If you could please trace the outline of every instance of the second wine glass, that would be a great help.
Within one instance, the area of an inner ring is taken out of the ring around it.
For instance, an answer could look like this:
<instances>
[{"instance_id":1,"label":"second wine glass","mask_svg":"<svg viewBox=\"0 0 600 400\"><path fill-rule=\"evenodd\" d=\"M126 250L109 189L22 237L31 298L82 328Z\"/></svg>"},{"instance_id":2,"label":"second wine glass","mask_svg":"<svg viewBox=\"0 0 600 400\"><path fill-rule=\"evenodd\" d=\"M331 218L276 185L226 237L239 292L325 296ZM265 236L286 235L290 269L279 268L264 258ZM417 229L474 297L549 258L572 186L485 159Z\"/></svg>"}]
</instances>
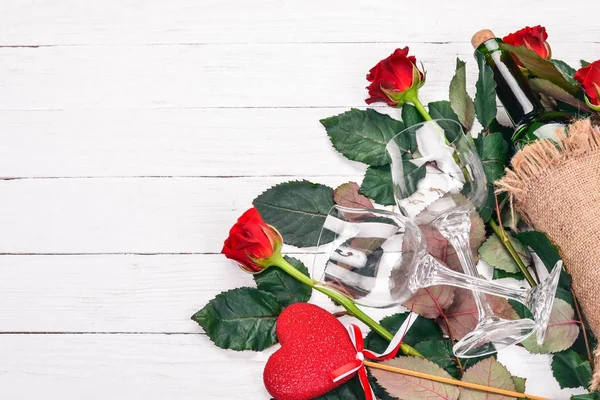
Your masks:
<instances>
[{"instance_id":1,"label":"second wine glass","mask_svg":"<svg viewBox=\"0 0 600 400\"><path fill-rule=\"evenodd\" d=\"M391 159L395 198L398 206L403 214L414 219L417 224L430 226L439 231L455 249L465 274L475 277L479 276L470 245L471 219L483 204L487 195L488 185L480 158L459 124L452 120L432 120L415 125L399 133L386 146ZM474 331L469 333L454 346L454 352L461 357L476 357L485 355L520 342L536 330L539 341L543 341L549 317L552 301L546 302L534 319L508 320L496 316L483 293L472 292L478 312L478 322Z\"/></svg>"}]
</instances>

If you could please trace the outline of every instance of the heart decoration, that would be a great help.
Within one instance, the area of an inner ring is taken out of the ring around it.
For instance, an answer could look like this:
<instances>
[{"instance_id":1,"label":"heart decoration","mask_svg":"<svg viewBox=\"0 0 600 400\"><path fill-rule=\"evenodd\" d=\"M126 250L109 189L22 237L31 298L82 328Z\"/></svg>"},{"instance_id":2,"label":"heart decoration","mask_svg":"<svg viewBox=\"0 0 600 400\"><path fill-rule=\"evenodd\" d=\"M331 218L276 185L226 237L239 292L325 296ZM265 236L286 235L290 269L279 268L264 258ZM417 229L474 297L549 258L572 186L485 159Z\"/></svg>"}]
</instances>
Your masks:
<instances>
[{"instance_id":1,"label":"heart decoration","mask_svg":"<svg viewBox=\"0 0 600 400\"><path fill-rule=\"evenodd\" d=\"M281 348L270 357L265 367L263 378L266 389L276 400L306 400L318 397L334 389L349 380L352 374L336 382L332 382L331 373L337 369L356 360L357 350L349 337L347 329L331 314L318 306L306 303L295 303L286 308L277 319L276 332Z\"/></svg>"}]
</instances>

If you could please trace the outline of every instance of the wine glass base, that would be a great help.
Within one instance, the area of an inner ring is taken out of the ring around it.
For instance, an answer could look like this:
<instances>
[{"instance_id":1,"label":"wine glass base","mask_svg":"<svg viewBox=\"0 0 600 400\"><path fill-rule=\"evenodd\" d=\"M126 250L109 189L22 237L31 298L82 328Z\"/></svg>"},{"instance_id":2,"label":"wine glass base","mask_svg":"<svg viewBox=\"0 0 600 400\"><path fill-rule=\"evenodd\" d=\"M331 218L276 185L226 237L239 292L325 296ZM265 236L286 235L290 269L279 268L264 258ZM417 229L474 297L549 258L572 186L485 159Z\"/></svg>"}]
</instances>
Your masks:
<instances>
[{"instance_id":1,"label":"wine glass base","mask_svg":"<svg viewBox=\"0 0 600 400\"><path fill-rule=\"evenodd\" d=\"M485 356L496 352L502 348L505 348L521 342L537 330L537 323L530 319L508 320L494 317L486 320L480 321L475 330L469 333L462 339L454 345L453 351L456 356L462 358L469 358Z\"/></svg>"},{"instance_id":2,"label":"wine glass base","mask_svg":"<svg viewBox=\"0 0 600 400\"><path fill-rule=\"evenodd\" d=\"M537 325L536 332L536 337L538 345L542 345L545 339L546 334L559 281L562 268L562 261L558 261L548 277L536 287L532 288L529 296L529 302L528 307L532 313Z\"/></svg>"}]
</instances>

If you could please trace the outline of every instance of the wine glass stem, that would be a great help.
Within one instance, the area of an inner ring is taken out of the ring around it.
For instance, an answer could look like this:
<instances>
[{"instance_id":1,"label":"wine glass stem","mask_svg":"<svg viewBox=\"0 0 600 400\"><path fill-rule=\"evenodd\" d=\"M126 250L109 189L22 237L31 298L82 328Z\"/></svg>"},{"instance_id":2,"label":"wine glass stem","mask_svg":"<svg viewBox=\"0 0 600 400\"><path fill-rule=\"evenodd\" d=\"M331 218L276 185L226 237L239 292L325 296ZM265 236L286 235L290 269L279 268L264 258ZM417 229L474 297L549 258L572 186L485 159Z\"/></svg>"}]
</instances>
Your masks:
<instances>
[{"instance_id":1,"label":"wine glass stem","mask_svg":"<svg viewBox=\"0 0 600 400\"><path fill-rule=\"evenodd\" d=\"M464 273L471 276L476 277L479 275L473 257L469 242L469 231L461 230L452 234L447 237L457 253ZM488 302L484 294L480 292L473 292L475 302L479 315L480 320L491 318L495 315Z\"/></svg>"},{"instance_id":2,"label":"wine glass stem","mask_svg":"<svg viewBox=\"0 0 600 400\"><path fill-rule=\"evenodd\" d=\"M497 283L476 277L454 271L444 266L436 260L436 271L430 283L431 285L442 284L454 286L470 290L474 292L475 301L477 302L478 296L482 296L485 293L514 300L528 306L528 290L508 287ZM483 303L487 305L487 301L484 296ZM481 302L481 297L479 301Z\"/></svg>"}]
</instances>

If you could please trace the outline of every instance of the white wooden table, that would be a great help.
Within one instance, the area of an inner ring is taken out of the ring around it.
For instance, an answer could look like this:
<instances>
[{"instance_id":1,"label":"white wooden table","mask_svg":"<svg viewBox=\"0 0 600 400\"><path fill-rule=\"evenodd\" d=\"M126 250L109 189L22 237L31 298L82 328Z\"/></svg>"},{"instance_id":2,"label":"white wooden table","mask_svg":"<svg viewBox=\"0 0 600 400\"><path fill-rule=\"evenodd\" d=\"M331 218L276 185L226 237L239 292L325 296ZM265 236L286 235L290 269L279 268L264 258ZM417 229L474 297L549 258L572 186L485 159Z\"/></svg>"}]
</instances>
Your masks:
<instances>
[{"instance_id":1,"label":"white wooden table","mask_svg":"<svg viewBox=\"0 0 600 400\"><path fill-rule=\"evenodd\" d=\"M579 58L600 59L600 3L585 0L512 2L479 0L411 2L406 1L228 0L142 1L0 0L0 178L0 397L7 399L192 399L205 398L268 399L262 384L262 369L269 354L226 351L216 348L189 317L222 290L253 283L251 279L218 253L231 225L261 191L278 182L304 178L333 185L362 178L364 166L344 160L332 148L318 119L364 105L367 70L396 48L407 45L428 70L428 81L421 94L424 101L445 99L457 56L468 62L468 83L473 93L476 69L469 40L474 31L488 26L502 35L528 25L547 25L555 57L577 65ZM560 391L549 370L550 356L525 356L518 348L498 356L514 374L527 378L529 392L557 400L583 390ZM298 255L310 266L311 254Z\"/></svg>"}]
</instances>

